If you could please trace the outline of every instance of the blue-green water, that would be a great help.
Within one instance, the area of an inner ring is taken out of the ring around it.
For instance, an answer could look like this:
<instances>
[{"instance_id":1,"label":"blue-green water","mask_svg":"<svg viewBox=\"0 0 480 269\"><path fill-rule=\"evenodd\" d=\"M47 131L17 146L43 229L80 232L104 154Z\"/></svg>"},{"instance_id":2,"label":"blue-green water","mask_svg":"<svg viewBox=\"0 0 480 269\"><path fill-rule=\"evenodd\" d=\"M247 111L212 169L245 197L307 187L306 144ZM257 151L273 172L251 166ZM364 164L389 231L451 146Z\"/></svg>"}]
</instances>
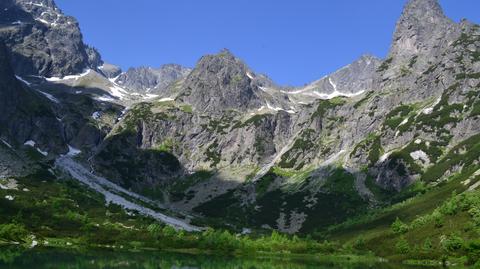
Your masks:
<instances>
[{"instance_id":1,"label":"blue-green water","mask_svg":"<svg viewBox=\"0 0 480 269\"><path fill-rule=\"evenodd\" d=\"M366 268L377 269L391 268L392 269L403 269L404 267L386 264L353 264L346 261L333 262L321 262L317 260L307 259L286 259L281 257L271 258L238 258L214 256L162 253L150 251L144 252L114 252L101 250L95 251L71 251L55 249L40 249L24 250L16 248L0 248L0 268L25 269L61 269L120 268L131 269L144 268L151 269L155 268L168 269L284 269L331 269L335 268L344 269L362 269Z\"/></svg>"}]
</instances>

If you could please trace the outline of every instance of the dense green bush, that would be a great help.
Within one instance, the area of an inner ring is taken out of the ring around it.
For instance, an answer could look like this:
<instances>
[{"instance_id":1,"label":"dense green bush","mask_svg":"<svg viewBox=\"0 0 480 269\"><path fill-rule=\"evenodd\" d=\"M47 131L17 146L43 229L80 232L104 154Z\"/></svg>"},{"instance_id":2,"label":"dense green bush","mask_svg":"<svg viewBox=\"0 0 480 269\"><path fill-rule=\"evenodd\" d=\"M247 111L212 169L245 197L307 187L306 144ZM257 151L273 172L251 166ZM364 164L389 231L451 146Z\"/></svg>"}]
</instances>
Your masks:
<instances>
[{"instance_id":1,"label":"dense green bush","mask_svg":"<svg viewBox=\"0 0 480 269\"><path fill-rule=\"evenodd\" d=\"M391 228L394 233L398 234L402 234L406 233L409 229L408 225L407 225L404 223L397 217L397 219L392 223Z\"/></svg>"},{"instance_id":2,"label":"dense green bush","mask_svg":"<svg viewBox=\"0 0 480 269\"><path fill-rule=\"evenodd\" d=\"M25 227L21 224L9 223L11 224L6 224L0 225L0 240L9 241L19 242L23 242L26 238L28 234L28 233Z\"/></svg>"}]
</instances>

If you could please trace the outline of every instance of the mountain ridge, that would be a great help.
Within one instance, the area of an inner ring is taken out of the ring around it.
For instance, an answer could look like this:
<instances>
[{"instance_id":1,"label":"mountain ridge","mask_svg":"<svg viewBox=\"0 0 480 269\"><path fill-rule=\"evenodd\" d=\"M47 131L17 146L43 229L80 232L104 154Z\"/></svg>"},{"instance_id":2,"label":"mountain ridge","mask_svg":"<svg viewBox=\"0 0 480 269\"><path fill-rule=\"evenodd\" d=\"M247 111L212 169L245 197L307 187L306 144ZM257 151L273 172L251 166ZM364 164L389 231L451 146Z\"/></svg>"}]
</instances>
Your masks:
<instances>
[{"instance_id":1,"label":"mountain ridge","mask_svg":"<svg viewBox=\"0 0 480 269\"><path fill-rule=\"evenodd\" d=\"M79 65L49 69L52 54L44 54L42 40L30 56L38 62L29 67L19 64L0 66L0 76L6 77L0 83L4 113L0 115L0 137L15 150L33 149L46 165L60 156L76 153L74 163L124 189L162 203L170 212L186 212L182 217L196 225L227 229L239 232L249 228L259 232L275 230L290 234L328 234L329 227L371 212L376 208L400 207L432 195L442 195L448 190L477 189L479 180L480 158L477 148L480 129L480 55L480 26L465 21L455 23L446 17L436 0L409 0L397 24L388 58L382 60L369 56L363 56L349 65L303 87L291 89L278 86L266 77L255 73L248 65L227 50L202 57L192 70L176 66L164 77L149 67L127 70L124 74L119 67L92 60L98 57L86 60L88 47L64 52L78 61ZM25 25L11 24L13 17L6 17L0 26L0 36L7 41L2 61L15 63L16 52L26 53L27 44L11 37L25 36L27 40L32 33L20 31L22 27L31 27L36 34L45 37L55 36L55 21L37 22L34 18ZM19 101L32 99L49 112L44 115L23 107ZM38 4L39 12L47 6L58 13L52 2L31 2ZM67 30L79 38L77 26ZM30 15L18 10L20 19ZM30 77L29 69L41 76ZM434 208L430 205L423 213Z\"/></svg>"}]
</instances>

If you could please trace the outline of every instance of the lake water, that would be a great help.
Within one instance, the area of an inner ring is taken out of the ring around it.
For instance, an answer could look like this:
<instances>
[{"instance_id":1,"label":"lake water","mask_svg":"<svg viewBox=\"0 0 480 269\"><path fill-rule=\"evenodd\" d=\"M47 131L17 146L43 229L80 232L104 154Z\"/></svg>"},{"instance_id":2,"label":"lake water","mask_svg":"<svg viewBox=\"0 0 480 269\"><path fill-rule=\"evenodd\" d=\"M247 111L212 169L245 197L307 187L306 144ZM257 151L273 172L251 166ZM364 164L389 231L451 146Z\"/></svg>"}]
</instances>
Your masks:
<instances>
[{"instance_id":1,"label":"lake water","mask_svg":"<svg viewBox=\"0 0 480 269\"><path fill-rule=\"evenodd\" d=\"M265 258L257 258L253 259L183 254L162 253L150 251L134 253L130 252L92 251L73 251L53 249L41 249L23 250L16 248L0 248L0 268L25 269L82 269L99 268L106 269L113 268L138 269L142 268L151 269L241 269L334 269L363 269L367 268L376 269L402 269L407 267L384 264L371 265L363 264L347 264L343 265L323 263L318 261L299 259Z\"/></svg>"}]
</instances>

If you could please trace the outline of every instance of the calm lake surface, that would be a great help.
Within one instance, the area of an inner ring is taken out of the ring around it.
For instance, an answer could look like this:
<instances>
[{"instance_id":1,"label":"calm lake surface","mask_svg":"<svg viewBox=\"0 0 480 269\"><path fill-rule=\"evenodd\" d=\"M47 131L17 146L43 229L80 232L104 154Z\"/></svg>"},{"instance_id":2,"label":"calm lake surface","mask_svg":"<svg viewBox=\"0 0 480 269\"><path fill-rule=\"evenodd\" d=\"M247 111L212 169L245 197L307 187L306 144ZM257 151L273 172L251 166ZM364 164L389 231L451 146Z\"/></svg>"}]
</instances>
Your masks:
<instances>
[{"instance_id":1,"label":"calm lake surface","mask_svg":"<svg viewBox=\"0 0 480 269\"><path fill-rule=\"evenodd\" d=\"M307 261L299 259L265 258L238 258L211 256L179 254L151 252L150 251L134 253L130 252L114 252L101 250L95 251L74 251L54 249L41 249L23 250L16 248L0 248L0 268L37 269L61 269L120 268L132 269L143 268L151 269L155 268L168 269L314 269L331 269L335 268L344 269L363 269L367 268L376 269L393 269L416 268L394 265L384 264L349 264L341 265L316 261L312 260Z\"/></svg>"}]
</instances>

